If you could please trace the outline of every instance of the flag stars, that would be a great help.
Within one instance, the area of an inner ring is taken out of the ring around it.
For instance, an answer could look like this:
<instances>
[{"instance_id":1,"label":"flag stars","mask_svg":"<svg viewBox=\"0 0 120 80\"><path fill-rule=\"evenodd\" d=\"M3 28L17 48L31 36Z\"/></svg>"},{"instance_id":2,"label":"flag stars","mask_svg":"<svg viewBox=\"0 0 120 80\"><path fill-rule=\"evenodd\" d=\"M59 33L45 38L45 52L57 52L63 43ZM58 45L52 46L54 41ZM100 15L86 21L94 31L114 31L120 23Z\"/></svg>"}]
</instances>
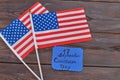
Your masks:
<instances>
[{"instance_id":1,"label":"flag stars","mask_svg":"<svg viewBox=\"0 0 120 80\"><path fill-rule=\"evenodd\" d=\"M40 15L35 15L31 16L33 17L33 20L35 31L43 31L48 30L57 29L58 28L58 24L56 14L55 12L50 12L52 13L48 13Z\"/></svg>"},{"instance_id":2,"label":"flag stars","mask_svg":"<svg viewBox=\"0 0 120 80\"><path fill-rule=\"evenodd\" d=\"M15 20L4 29L1 31L3 32L1 32L4 37L8 42L11 46L12 45L26 34L29 30L17 19Z\"/></svg>"}]
</instances>

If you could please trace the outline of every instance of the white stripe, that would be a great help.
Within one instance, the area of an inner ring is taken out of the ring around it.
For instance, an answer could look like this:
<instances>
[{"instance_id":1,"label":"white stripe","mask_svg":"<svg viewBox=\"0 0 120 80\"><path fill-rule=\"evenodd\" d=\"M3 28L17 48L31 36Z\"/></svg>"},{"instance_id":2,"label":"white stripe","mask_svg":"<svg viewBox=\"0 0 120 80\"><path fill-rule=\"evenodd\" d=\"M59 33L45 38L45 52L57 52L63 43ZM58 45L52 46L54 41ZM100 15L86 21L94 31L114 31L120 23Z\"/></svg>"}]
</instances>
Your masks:
<instances>
[{"instance_id":1,"label":"white stripe","mask_svg":"<svg viewBox=\"0 0 120 80\"><path fill-rule=\"evenodd\" d=\"M30 10L32 11L30 12L34 12L35 10L41 6L41 4L39 4Z\"/></svg>"},{"instance_id":2,"label":"white stripe","mask_svg":"<svg viewBox=\"0 0 120 80\"><path fill-rule=\"evenodd\" d=\"M60 42L73 40L80 39L88 38L92 36L89 34L88 35L80 36L71 37L67 38L59 39L52 40L41 42L38 43L38 45L43 45L48 44L48 45L52 43Z\"/></svg>"},{"instance_id":3,"label":"white stripe","mask_svg":"<svg viewBox=\"0 0 120 80\"><path fill-rule=\"evenodd\" d=\"M11 46L14 47L18 44L25 38L30 34L33 32L30 31L27 33L14 44Z\"/></svg>"},{"instance_id":4,"label":"white stripe","mask_svg":"<svg viewBox=\"0 0 120 80\"><path fill-rule=\"evenodd\" d=\"M48 13L50 11L47 10L43 13Z\"/></svg>"},{"instance_id":5,"label":"white stripe","mask_svg":"<svg viewBox=\"0 0 120 80\"><path fill-rule=\"evenodd\" d=\"M28 26L27 24L27 28L30 29L31 25L30 23Z\"/></svg>"},{"instance_id":6,"label":"white stripe","mask_svg":"<svg viewBox=\"0 0 120 80\"><path fill-rule=\"evenodd\" d=\"M86 18L86 16L84 15L81 15L77 16L73 16L61 18L58 18L58 21L68 20L73 19Z\"/></svg>"},{"instance_id":7,"label":"white stripe","mask_svg":"<svg viewBox=\"0 0 120 80\"><path fill-rule=\"evenodd\" d=\"M30 48L34 46L34 43L32 43L24 49L19 55L20 56L24 55Z\"/></svg>"},{"instance_id":8,"label":"white stripe","mask_svg":"<svg viewBox=\"0 0 120 80\"><path fill-rule=\"evenodd\" d=\"M27 44L34 38L32 36L28 39L16 49L17 52Z\"/></svg>"},{"instance_id":9,"label":"white stripe","mask_svg":"<svg viewBox=\"0 0 120 80\"><path fill-rule=\"evenodd\" d=\"M82 23L87 22L87 20L79 20L77 21L67 22L59 23L59 26L64 26L69 25Z\"/></svg>"},{"instance_id":10,"label":"white stripe","mask_svg":"<svg viewBox=\"0 0 120 80\"><path fill-rule=\"evenodd\" d=\"M30 21L30 18L29 18L22 23L25 25Z\"/></svg>"},{"instance_id":11,"label":"white stripe","mask_svg":"<svg viewBox=\"0 0 120 80\"><path fill-rule=\"evenodd\" d=\"M76 11L69 11L71 12L67 11L69 12L57 13L57 16L61 16L73 14L82 13L85 11L83 10L78 10Z\"/></svg>"},{"instance_id":12,"label":"white stripe","mask_svg":"<svg viewBox=\"0 0 120 80\"><path fill-rule=\"evenodd\" d=\"M88 27L88 24L84 24L86 25L77 26L69 27L56 29L51 30L43 31L36 32L36 34L42 34L52 32L56 32L60 31L69 30L80 28L84 28Z\"/></svg>"},{"instance_id":13,"label":"white stripe","mask_svg":"<svg viewBox=\"0 0 120 80\"><path fill-rule=\"evenodd\" d=\"M20 17L20 21L23 21L28 15L29 17L29 13L27 13L24 15L23 16L21 19Z\"/></svg>"},{"instance_id":14,"label":"white stripe","mask_svg":"<svg viewBox=\"0 0 120 80\"><path fill-rule=\"evenodd\" d=\"M46 8L42 7L41 9L34 13L37 14L39 14Z\"/></svg>"},{"instance_id":15,"label":"white stripe","mask_svg":"<svg viewBox=\"0 0 120 80\"><path fill-rule=\"evenodd\" d=\"M73 34L77 34L81 33L90 32L89 29L87 29L85 30L75 31L63 33L54 34L45 36L37 37L37 40L41 40L44 39L57 37L64 36L68 36Z\"/></svg>"}]
</instances>

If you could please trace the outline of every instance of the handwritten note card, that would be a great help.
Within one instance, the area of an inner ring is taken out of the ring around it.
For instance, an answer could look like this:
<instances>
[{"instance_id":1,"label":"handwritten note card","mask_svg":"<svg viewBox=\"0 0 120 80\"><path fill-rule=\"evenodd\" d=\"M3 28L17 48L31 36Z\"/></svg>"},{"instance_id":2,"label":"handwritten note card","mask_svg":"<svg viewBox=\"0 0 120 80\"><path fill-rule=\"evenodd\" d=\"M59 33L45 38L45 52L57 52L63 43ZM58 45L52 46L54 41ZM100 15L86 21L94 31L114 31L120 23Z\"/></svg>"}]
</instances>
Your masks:
<instances>
[{"instance_id":1,"label":"handwritten note card","mask_svg":"<svg viewBox=\"0 0 120 80\"><path fill-rule=\"evenodd\" d=\"M78 71L76 72L82 71L83 67L83 49L79 48L73 48L58 46L54 47L53 49L52 64L52 68L55 70L65 70L74 71Z\"/></svg>"}]
</instances>

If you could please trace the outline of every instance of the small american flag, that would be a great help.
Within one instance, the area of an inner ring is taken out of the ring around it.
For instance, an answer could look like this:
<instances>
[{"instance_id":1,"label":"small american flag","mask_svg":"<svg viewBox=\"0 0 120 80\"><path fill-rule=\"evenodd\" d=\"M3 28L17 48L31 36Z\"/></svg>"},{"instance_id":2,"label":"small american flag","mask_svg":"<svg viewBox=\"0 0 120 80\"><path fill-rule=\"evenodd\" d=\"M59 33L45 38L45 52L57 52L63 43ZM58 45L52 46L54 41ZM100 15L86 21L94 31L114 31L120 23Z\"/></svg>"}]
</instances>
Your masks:
<instances>
[{"instance_id":1,"label":"small american flag","mask_svg":"<svg viewBox=\"0 0 120 80\"><path fill-rule=\"evenodd\" d=\"M40 14L47 13L49 11L43 6L42 5L42 4L38 2L36 3L31 7L28 9L22 14L20 16L18 19L30 30L31 30L31 32L28 34L32 36L28 38L32 40L31 41L30 45L32 45L34 43L33 39L30 38L33 38L32 31L31 28L32 30L31 25L31 24L29 12L30 10L32 14ZM35 46L34 44L33 47ZM32 41L33 41L33 42L32 43Z\"/></svg>"},{"instance_id":2,"label":"small american flag","mask_svg":"<svg viewBox=\"0 0 120 80\"><path fill-rule=\"evenodd\" d=\"M5 29L1 30L1 32L0 32L3 37L6 41L8 45L13 49L11 50L14 50L21 59L24 59L28 54L34 50L34 45L33 47L34 43L33 45L33 39L31 38L32 34L31 31L30 31L26 28L22 22L17 19L16 19L10 23Z\"/></svg>"},{"instance_id":3,"label":"small american flag","mask_svg":"<svg viewBox=\"0 0 120 80\"><path fill-rule=\"evenodd\" d=\"M31 24L30 20L29 11L31 11L31 14L39 14L48 13L48 11L44 6L43 7L41 3L38 2L36 3L22 14L20 16L18 19L30 30L31 30Z\"/></svg>"},{"instance_id":4,"label":"small american flag","mask_svg":"<svg viewBox=\"0 0 120 80\"><path fill-rule=\"evenodd\" d=\"M85 14L84 8L75 8L77 9L63 10L65 11L52 12L40 15L33 15L32 17L35 31L37 42L39 48L44 48L58 45L62 45L67 44L79 42L88 41L92 39L88 25L87 20Z\"/></svg>"}]
</instances>

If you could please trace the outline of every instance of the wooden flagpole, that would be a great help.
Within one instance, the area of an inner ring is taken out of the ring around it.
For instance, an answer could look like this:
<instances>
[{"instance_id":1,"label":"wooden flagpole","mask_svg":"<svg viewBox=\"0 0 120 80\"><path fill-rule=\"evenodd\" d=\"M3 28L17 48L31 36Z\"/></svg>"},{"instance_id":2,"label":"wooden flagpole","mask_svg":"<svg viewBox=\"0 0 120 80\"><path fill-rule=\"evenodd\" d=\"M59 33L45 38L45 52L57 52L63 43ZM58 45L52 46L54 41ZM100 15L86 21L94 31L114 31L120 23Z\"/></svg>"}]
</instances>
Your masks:
<instances>
[{"instance_id":1,"label":"wooden flagpole","mask_svg":"<svg viewBox=\"0 0 120 80\"><path fill-rule=\"evenodd\" d=\"M24 60L20 58L20 57L15 51L8 43L4 38L0 32L0 36L7 45L13 52L17 57L25 66L38 80L42 80L37 76L39 75L36 75L36 73L23 61Z\"/></svg>"},{"instance_id":2,"label":"wooden flagpole","mask_svg":"<svg viewBox=\"0 0 120 80\"><path fill-rule=\"evenodd\" d=\"M34 26L32 18L32 15L30 11L29 12L31 22L32 32L34 40L35 48L37 58L39 70L40 72L41 80L45 80L43 78L42 68L41 70L40 60L38 52L38 46L37 45L35 33Z\"/></svg>"}]
</instances>

